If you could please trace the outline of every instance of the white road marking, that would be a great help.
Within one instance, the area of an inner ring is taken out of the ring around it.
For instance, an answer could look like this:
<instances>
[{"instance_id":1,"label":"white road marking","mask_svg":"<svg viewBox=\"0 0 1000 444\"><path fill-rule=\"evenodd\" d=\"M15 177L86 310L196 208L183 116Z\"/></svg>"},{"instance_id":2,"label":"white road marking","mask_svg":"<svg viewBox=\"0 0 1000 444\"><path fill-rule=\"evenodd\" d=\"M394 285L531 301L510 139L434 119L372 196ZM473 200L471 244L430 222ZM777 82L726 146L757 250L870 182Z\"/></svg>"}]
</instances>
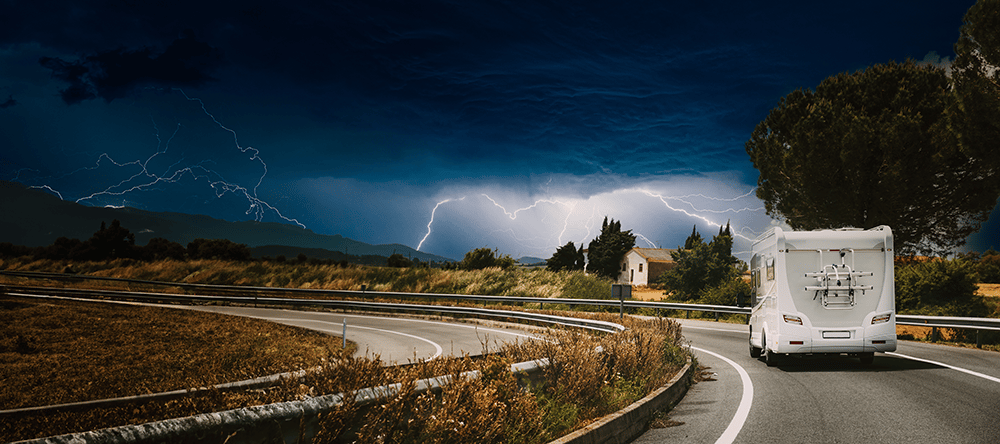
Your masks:
<instances>
[{"instance_id":1,"label":"white road marking","mask_svg":"<svg viewBox=\"0 0 1000 444\"><path fill-rule=\"evenodd\" d=\"M432 360L441 356L443 352L443 348L438 344L426 338L420 337L415 335L389 330L353 325L348 328L357 329L363 329L376 331L404 336L420 340L428 343L435 347L436 353L427 360ZM295 321L299 322L303 321L308 322L316 322L337 325L343 325L340 323L320 320L297 318L279 318L257 317L260 319L275 321Z\"/></svg>"},{"instance_id":2,"label":"white road marking","mask_svg":"<svg viewBox=\"0 0 1000 444\"><path fill-rule=\"evenodd\" d=\"M922 362L947 368L985 379L994 382L1000 383L1000 378L995 377L973 371L955 366L940 362L914 357L893 352L888 352L884 354Z\"/></svg>"},{"instance_id":3,"label":"white road marking","mask_svg":"<svg viewBox=\"0 0 1000 444\"><path fill-rule=\"evenodd\" d=\"M700 352L704 352L722 360L736 369L740 376L743 388L743 394L735 415L733 419L723 433L716 442L718 444L728 444L734 442L737 436L742 429L748 417L751 408L753 396L753 384L746 370L733 361L719 354L700 348L691 346L691 348Z\"/></svg>"},{"instance_id":4,"label":"white road marking","mask_svg":"<svg viewBox=\"0 0 1000 444\"><path fill-rule=\"evenodd\" d=\"M448 323L444 322L405 318L391 318L397 321L416 322L444 325L451 327L457 327L473 329L484 331L521 337L528 339L536 339L540 340L543 339L532 335L481 327L477 325L471 325ZM383 317L359 315L347 314L330 314L332 315L352 317L378 319Z\"/></svg>"},{"instance_id":5,"label":"white road marking","mask_svg":"<svg viewBox=\"0 0 1000 444\"><path fill-rule=\"evenodd\" d=\"M746 328L742 328L738 330L736 329L727 329L707 327L702 327L689 325L685 325L681 324L683 329L692 329L705 330L725 332L736 333L742 333L747 334L749 333Z\"/></svg>"}]
</instances>

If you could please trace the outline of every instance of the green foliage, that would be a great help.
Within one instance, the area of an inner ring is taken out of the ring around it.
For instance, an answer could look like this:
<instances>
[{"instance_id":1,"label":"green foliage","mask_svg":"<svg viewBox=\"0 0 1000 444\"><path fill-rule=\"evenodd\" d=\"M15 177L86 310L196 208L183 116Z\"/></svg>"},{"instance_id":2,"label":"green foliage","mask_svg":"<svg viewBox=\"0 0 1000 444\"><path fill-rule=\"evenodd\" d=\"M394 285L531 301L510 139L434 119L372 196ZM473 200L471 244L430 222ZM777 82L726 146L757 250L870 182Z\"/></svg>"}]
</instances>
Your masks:
<instances>
[{"instance_id":1,"label":"green foliage","mask_svg":"<svg viewBox=\"0 0 1000 444\"><path fill-rule=\"evenodd\" d=\"M245 261L250 260L252 256L249 248L244 244L239 244L226 239L196 239L187 245L187 254L190 259L211 259L241 261ZM305 256L300 254L299 262L304 262Z\"/></svg>"},{"instance_id":2,"label":"green foliage","mask_svg":"<svg viewBox=\"0 0 1000 444\"><path fill-rule=\"evenodd\" d=\"M92 237L87 242L91 249L90 254L92 259L97 260L102 260L120 258L131 258L137 255L135 248L135 236L127 229L121 226L119 221L115 218L112 222L110 227L106 227L102 221L100 230L94 233Z\"/></svg>"},{"instance_id":3,"label":"green foliage","mask_svg":"<svg viewBox=\"0 0 1000 444\"><path fill-rule=\"evenodd\" d=\"M996 150L996 142L1000 138L1000 73L993 67L1000 66L1000 0L980 0L968 10L964 18L964 23L960 30L959 40L954 45L956 59L951 65L951 77L957 102L951 115L951 125L959 135L963 152L992 168L981 172L985 176L981 181L988 181L1000 174L996 165L1000 164L1000 150ZM986 196L981 198L970 196L978 201L991 197L987 191Z\"/></svg>"},{"instance_id":4,"label":"green foliage","mask_svg":"<svg viewBox=\"0 0 1000 444\"><path fill-rule=\"evenodd\" d=\"M467 252L461 263L459 264L459 268L463 270L478 270L487 268L498 267L504 269L513 267L517 262L508 255L500 255L498 251L492 250L486 247L482 247Z\"/></svg>"},{"instance_id":5,"label":"green foliage","mask_svg":"<svg viewBox=\"0 0 1000 444\"><path fill-rule=\"evenodd\" d=\"M1000 253L990 249L985 252L981 255L976 252L960 253L956 255L956 259L963 261L975 271L978 281L982 283L1000 283Z\"/></svg>"},{"instance_id":6,"label":"green foliage","mask_svg":"<svg viewBox=\"0 0 1000 444\"><path fill-rule=\"evenodd\" d=\"M740 277L726 280L714 286L709 287L703 290L699 299L700 303L711 305L716 305L735 306L740 301L746 302L750 300L753 292L751 286Z\"/></svg>"},{"instance_id":7,"label":"green foliage","mask_svg":"<svg viewBox=\"0 0 1000 444\"><path fill-rule=\"evenodd\" d=\"M579 407L570 402L560 400L559 397L537 394L536 400L541 411L542 415L541 421L542 429L548 436L553 437L561 436L568 432L579 420Z\"/></svg>"},{"instance_id":8,"label":"green foliage","mask_svg":"<svg viewBox=\"0 0 1000 444\"><path fill-rule=\"evenodd\" d=\"M558 248L551 258L546 260L548 270L556 272L566 270L580 270L584 269L585 261L582 246L578 250L571 240L565 245Z\"/></svg>"},{"instance_id":9,"label":"green foliage","mask_svg":"<svg viewBox=\"0 0 1000 444\"><path fill-rule=\"evenodd\" d=\"M395 253L390 256L387 260L387 266L391 267L400 268L408 268L413 266L413 262L401 254Z\"/></svg>"},{"instance_id":10,"label":"green foliage","mask_svg":"<svg viewBox=\"0 0 1000 444\"><path fill-rule=\"evenodd\" d=\"M985 141L973 140L975 126L963 131L964 119L948 78L943 69L910 62L875 65L852 74L843 73L826 79L813 91L801 88L787 95L754 130L745 148L759 174L757 193L769 215L782 218L795 229L892 226L898 251L905 253L943 253L963 244L968 235L978 230L996 204L1000 191L1000 154L986 155ZM987 124L996 125L999 106L975 108ZM969 104L981 104L982 98L969 97ZM997 140L996 133L989 133L989 140Z\"/></svg>"},{"instance_id":11,"label":"green foliage","mask_svg":"<svg viewBox=\"0 0 1000 444\"><path fill-rule=\"evenodd\" d=\"M616 280L620 274L621 261L625 254L634 247L636 236L632 234L631 230L621 231L621 221L608 220L605 216L601 232L588 246L587 263L587 271L612 280Z\"/></svg>"},{"instance_id":12,"label":"green foliage","mask_svg":"<svg viewBox=\"0 0 1000 444\"><path fill-rule=\"evenodd\" d=\"M164 260L168 259L177 260L184 260L186 251L184 247L180 244L163 238L158 237L150 240L145 247L142 248L142 258L145 260Z\"/></svg>"},{"instance_id":13,"label":"green foliage","mask_svg":"<svg viewBox=\"0 0 1000 444\"><path fill-rule=\"evenodd\" d=\"M671 254L676 265L659 277L659 282L667 288L674 291L674 298L685 301L695 300L702 297L702 293L707 289L724 285L739 278L740 270L736 267L739 262L731 253L732 245L732 238L730 228L728 224L724 229L720 227L720 234L713 237L712 241L706 244L696 230L692 234L685 242L685 248L679 248Z\"/></svg>"},{"instance_id":14,"label":"green foliage","mask_svg":"<svg viewBox=\"0 0 1000 444\"><path fill-rule=\"evenodd\" d=\"M977 295L976 276L973 268L968 261L956 260L933 259L927 261L901 265L897 264L895 275L896 309L901 313L947 316L984 317L989 314L989 309L982 297Z\"/></svg>"},{"instance_id":15,"label":"green foliage","mask_svg":"<svg viewBox=\"0 0 1000 444\"><path fill-rule=\"evenodd\" d=\"M561 298L580 299L609 299L611 296L610 290L612 282L606 278L594 275L590 275L579 272L571 272L566 275L566 278L562 286Z\"/></svg>"}]
</instances>

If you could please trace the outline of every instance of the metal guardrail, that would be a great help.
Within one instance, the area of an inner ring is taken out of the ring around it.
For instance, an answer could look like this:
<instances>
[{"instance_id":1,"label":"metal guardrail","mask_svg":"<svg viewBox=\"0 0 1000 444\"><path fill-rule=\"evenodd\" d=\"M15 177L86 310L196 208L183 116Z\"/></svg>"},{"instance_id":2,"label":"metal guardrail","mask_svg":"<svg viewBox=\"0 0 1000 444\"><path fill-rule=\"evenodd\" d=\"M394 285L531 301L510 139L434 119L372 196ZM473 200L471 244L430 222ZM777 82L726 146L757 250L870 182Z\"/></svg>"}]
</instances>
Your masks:
<instances>
[{"instance_id":1,"label":"metal guardrail","mask_svg":"<svg viewBox=\"0 0 1000 444\"><path fill-rule=\"evenodd\" d=\"M21 294L30 295L44 294L77 297L99 297L113 299L137 300L151 302L208 303L212 302L278 306L309 306L356 310L360 309L371 310L426 312L492 318L513 319L576 327L609 333L624 331L625 327L619 324L603 321L520 311L487 309L483 308L439 305L403 304L349 300L305 299L273 297L245 296L184 295L178 294L116 291L112 290L79 289L40 287L6 286L4 292L13 295Z\"/></svg>"},{"instance_id":2,"label":"metal guardrail","mask_svg":"<svg viewBox=\"0 0 1000 444\"><path fill-rule=\"evenodd\" d=\"M0 271L0 275L60 280L98 280L181 288L198 291L208 290L215 292L249 294L254 296L230 296L241 298L245 304L250 299L262 302L274 303L275 299L287 300L289 298L273 298L265 295L296 294L314 296L335 296L355 298L378 297L402 299L416 299L474 301L490 303L525 304L555 304L618 307L622 313L627 309L681 310L728 314L751 314L751 308L745 307L607 299L575 299L472 295L430 293L382 292L364 291L231 286L204 284L175 283L52 273ZM946 328L1000 331L1000 319L985 318L932 316L896 314L896 324L940 328ZM446 306L409 304L367 305L380 303L355 301L338 302L324 298L323 304L344 308L395 309L413 311L449 310ZM302 305L315 305L317 300L291 300ZM518 319L524 319L532 314L510 311L519 315ZM574 325L574 318L564 318L565 325ZM203 296L188 295L192 297L207 297ZM473 310L464 306L463 310Z\"/></svg>"}]
</instances>

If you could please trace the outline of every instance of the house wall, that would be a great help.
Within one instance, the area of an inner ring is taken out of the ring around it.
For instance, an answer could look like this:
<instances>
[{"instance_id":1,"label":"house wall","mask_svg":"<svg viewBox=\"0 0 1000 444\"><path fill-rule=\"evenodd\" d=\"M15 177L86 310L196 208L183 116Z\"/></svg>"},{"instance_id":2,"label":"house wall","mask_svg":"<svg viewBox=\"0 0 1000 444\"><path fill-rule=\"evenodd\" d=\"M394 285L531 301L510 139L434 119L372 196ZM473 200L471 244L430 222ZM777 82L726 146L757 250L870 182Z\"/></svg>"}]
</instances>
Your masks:
<instances>
[{"instance_id":1,"label":"house wall","mask_svg":"<svg viewBox=\"0 0 1000 444\"><path fill-rule=\"evenodd\" d=\"M630 251L622 260L622 269L618 279L618 283L629 284L636 286L644 286L649 285L651 278L654 282L658 277L675 265L673 262L648 262L645 258L634 251Z\"/></svg>"},{"instance_id":2,"label":"house wall","mask_svg":"<svg viewBox=\"0 0 1000 444\"><path fill-rule=\"evenodd\" d=\"M624 257L622 262L624 266L622 272L619 277L618 282L620 283L636 285L646 285L648 272L648 268L644 258L634 251L631 251Z\"/></svg>"}]
</instances>

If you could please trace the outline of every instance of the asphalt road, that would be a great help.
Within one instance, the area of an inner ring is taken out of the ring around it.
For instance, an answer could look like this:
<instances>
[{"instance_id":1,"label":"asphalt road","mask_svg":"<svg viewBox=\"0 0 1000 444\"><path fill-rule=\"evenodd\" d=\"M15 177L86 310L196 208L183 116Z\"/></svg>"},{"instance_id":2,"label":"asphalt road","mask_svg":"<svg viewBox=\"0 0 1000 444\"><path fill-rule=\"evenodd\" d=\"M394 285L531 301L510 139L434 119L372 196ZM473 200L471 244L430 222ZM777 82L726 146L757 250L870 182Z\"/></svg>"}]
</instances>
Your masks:
<instances>
[{"instance_id":1,"label":"asphalt road","mask_svg":"<svg viewBox=\"0 0 1000 444\"><path fill-rule=\"evenodd\" d=\"M856 358L839 357L788 358L777 367L767 367L761 360L749 358L747 326L709 322L682 320L683 331L700 363L708 368L708 380L695 384L669 415L670 419L684 423L673 427L652 429L634 442L641 443L779 442L784 443L1000 443L1000 353L930 344L901 341L893 354L876 354L873 365L864 368Z\"/></svg>"},{"instance_id":2,"label":"asphalt road","mask_svg":"<svg viewBox=\"0 0 1000 444\"><path fill-rule=\"evenodd\" d=\"M750 443L769 442L792 443L1000 443L1000 353L914 342L900 341L896 353L876 354L873 365L863 367L856 357L787 357L778 367L767 367L761 360L749 358L747 326L681 319L684 335L708 378L694 385L682 401L671 411L668 418L682 424L671 427L651 429L634 443ZM346 318L348 339L359 344L358 355L379 354L386 363L403 363L445 355L480 354L485 346L530 337L525 330L418 319L246 307L198 306L188 308L262 318L340 335Z\"/></svg>"},{"instance_id":3,"label":"asphalt road","mask_svg":"<svg viewBox=\"0 0 1000 444\"><path fill-rule=\"evenodd\" d=\"M433 320L337 313L228 306L190 306L185 308L259 318L290 325L326 332L339 337L343 334L345 321L348 340L356 343L358 347L355 356L379 356L387 364L401 364L446 356L478 355L483 353L486 347L493 351L505 342L513 342L530 337L530 333L522 329L480 325L473 323L443 322Z\"/></svg>"}]
</instances>

